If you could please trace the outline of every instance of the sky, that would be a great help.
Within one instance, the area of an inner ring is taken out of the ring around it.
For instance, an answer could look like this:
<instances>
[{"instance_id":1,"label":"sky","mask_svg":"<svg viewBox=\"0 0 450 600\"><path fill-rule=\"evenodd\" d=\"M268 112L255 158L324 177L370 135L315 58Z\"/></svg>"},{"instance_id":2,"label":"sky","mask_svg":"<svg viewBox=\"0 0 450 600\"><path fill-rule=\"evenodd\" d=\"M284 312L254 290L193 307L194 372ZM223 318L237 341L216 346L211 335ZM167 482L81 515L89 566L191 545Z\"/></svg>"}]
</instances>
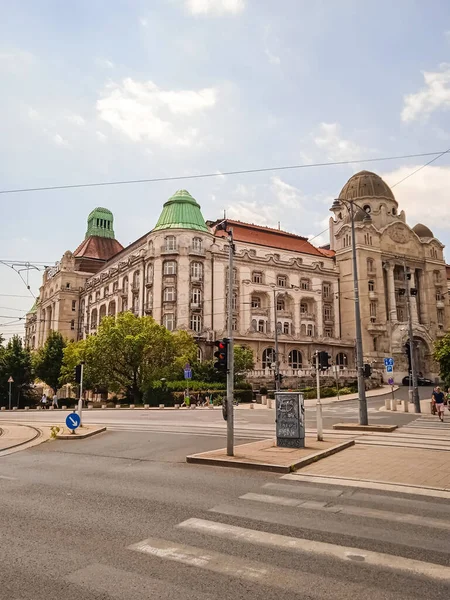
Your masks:
<instances>
[{"instance_id":1,"label":"sky","mask_svg":"<svg viewBox=\"0 0 450 600\"><path fill-rule=\"evenodd\" d=\"M213 173L211 178L73 189L1 194L0 260L27 261L37 266L57 262L66 250L74 250L85 236L87 214L98 205L114 211L116 237L125 246L153 228L164 202L178 189L186 187L201 205L205 220L228 216L313 237L314 244L326 244L329 207L351 174L363 169L376 171L392 186L433 157L364 163L365 159L444 151L450 148L450 4L445 0L281 0L72 0L25 0L0 3L0 191L72 184L172 177ZM445 155L393 189L410 226L423 221L445 245L450 246L450 155ZM0 334L22 333L20 321L38 292L42 271L28 272L30 290L11 268L0 263ZM228 171L332 162L357 161L350 164L223 176Z\"/></svg>"}]
</instances>

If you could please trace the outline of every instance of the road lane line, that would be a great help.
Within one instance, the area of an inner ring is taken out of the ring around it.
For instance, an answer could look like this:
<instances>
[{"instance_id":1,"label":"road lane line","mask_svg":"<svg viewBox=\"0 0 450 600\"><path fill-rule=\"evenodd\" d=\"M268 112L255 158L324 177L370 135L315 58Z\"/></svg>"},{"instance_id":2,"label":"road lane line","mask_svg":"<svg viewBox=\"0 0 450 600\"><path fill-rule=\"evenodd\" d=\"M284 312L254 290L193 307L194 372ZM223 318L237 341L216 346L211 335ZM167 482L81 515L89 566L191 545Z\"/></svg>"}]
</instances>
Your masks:
<instances>
[{"instance_id":1,"label":"road lane line","mask_svg":"<svg viewBox=\"0 0 450 600\"><path fill-rule=\"evenodd\" d=\"M423 576L446 582L450 582L450 567L376 552L322 542L259 531L201 519L191 518L179 524L178 527L188 530L233 540L243 541L252 544L275 548L284 551L288 550L299 553L309 553L348 562L357 562L361 564L403 572L409 575Z\"/></svg>"},{"instance_id":2,"label":"road lane line","mask_svg":"<svg viewBox=\"0 0 450 600\"><path fill-rule=\"evenodd\" d=\"M298 506L304 501L291 498L285 498L287 497L269 495L252 493L248 493L238 497L241 499L247 500L264 502L272 504L276 504L284 506Z\"/></svg>"},{"instance_id":3,"label":"road lane line","mask_svg":"<svg viewBox=\"0 0 450 600\"><path fill-rule=\"evenodd\" d=\"M13 477L6 476L2 475L0 475L0 479L9 480L17 480L17 478Z\"/></svg>"},{"instance_id":4,"label":"road lane line","mask_svg":"<svg viewBox=\"0 0 450 600\"><path fill-rule=\"evenodd\" d=\"M301 482L349 487L365 489L370 489L401 493L404 494L416 495L440 498L450 499L450 491L443 488L417 487L380 481L364 480L313 475L286 474L280 478Z\"/></svg>"}]
</instances>

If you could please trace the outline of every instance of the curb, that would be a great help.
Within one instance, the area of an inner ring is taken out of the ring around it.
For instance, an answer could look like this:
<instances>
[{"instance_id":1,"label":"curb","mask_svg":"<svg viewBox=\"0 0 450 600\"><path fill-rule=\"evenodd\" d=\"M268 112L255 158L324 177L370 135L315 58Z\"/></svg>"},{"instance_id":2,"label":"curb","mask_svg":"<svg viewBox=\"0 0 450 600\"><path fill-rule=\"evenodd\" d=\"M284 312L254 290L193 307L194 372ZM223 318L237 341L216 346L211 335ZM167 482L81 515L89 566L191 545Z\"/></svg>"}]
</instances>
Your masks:
<instances>
[{"instance_id":1,"label":"curb","mask_svg":"<svg viewBox=\"0 0 450 600\"><path fill-rule=\"evenodd\" d=\"M389 433L393 431L398 428L398 425L361 425L349 423L339 423L337 424L333 424L332 427L335 430L365 431L374 432L384 432Z\"/></svg>"},{"instance_id":2,"label":"curb","mask_svg":"<svg viewBox=\"0 0 450 600\"><path fill-rule=\"evenodd\" d=\"M355 444L355 440L349 440L313 454L305 457L290 465L276 465L265 463L249 462L244 460L235 460L231 461L226 459L214 458L209 458L201 454L186 456L186 462L192 464L200 464L213 466L228 467L246 469L265 471L285 474L290 473L348 448Z\"/></svg>"},{"instance_id":3,"label":"curb","mask_svg":"<svg viewBox=\"0 0 450 600\"><path fill-rule=\"evenodd\" d=\"M58 434L56 437L57 440L82 440L93 436L100 433L105 432L107 428L105 427L100 427L102 428L95 429L95 430L84 433L78 434Z\"/></svg>"}]
</instances>

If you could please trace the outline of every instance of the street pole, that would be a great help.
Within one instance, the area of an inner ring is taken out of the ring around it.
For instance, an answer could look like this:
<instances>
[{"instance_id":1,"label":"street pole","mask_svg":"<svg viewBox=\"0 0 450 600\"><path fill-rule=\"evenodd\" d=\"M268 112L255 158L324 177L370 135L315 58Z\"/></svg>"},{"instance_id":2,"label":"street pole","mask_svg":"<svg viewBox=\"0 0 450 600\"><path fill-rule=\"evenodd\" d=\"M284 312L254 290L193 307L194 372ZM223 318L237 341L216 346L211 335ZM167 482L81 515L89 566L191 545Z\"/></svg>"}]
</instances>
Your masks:
<instances>
[{"instance_id":1,"label":"street pole","mask_svg":"<svg viewBox=\"0 0 450 600\"><path fill-rule=\"evenodd\" d=\"M410 359L413 395L413 399L416 413L421 413L420 400L418 391L417 374L415 360L413 333L412 315L410 301L410 269L406 267L406 263L404 263L404 267L406 286L407 305L408 317L409 342Z\"/></svg>"},{"instance_id":2,"label":"street pole","mask_svg":"<svg viewBox=\"0 0 450 600\"><path fill-rule=\"evenodd\" d=\"M362 334L361 323L358 276L356 249L356 239L354 217L354 209L353 202L350 201L351 230L352 236L352 249L353 269L354 291L355 313L356 340L357 375L359 399L359 425L368 425L368 415L364 376L363 355Z\"/></svg>"},{"instance_id":3,"label":"street pole","mask_svg":"<svg viewBox=\"0 0 450 600\"><path fill-rule=\"evenodd\" d=\"M278 334L277 311L277 301L276 290L274 287L273 291L274 301L274 319L275 351L275 388L278 393L280 391L279 362L279 347Z\"/></svg>"},{"instance_id":4,"label":"street pole","mask_svg":"<svg viewBox=\"0 0 450 600\"><path fill-rule=\"evenodd\" d=\"M323 441L323 428L322 409L320 393L320 382L319 359L319 353L320 352L316 351L316 382L317 392L316 413L316 417L317 441Z\"/></svg>"},{"instance_id":5,"label":"street pole","mask_svg":"<svg viewBox=\"0 0 450 600\"><path fill-rule=\"evenodd\" d=\"M80 381L80 385L78 407L78 414L80 418L80 427L82 427L82 405L83 385L84 364L82 361L81 366Z\"/></svg>"},{"instance_id":6,"label":"street pole","mask_svg":"<svg viewBox=\"0 0 450 600\"><path fill-rule=\"evenodd\" d=\"M234 381L234 363L233 322L233 296L234 274L233 267L235 250L232 229L228 230L229 252L229 274L228 297L228 358L227 381L227 456L234 456L234 407L233 403Z\"/></svg>"},{"instance_id":7,"label":"street pole","mask_svg":"<svg viewBox=\"0 0 450 600\"><path fill-rule=\"evenodd\" d=\"M9 388L9 409L11 412L12 406L12 384L13 380L11 376L8 380Z\"/></svg>"}]
</instances>

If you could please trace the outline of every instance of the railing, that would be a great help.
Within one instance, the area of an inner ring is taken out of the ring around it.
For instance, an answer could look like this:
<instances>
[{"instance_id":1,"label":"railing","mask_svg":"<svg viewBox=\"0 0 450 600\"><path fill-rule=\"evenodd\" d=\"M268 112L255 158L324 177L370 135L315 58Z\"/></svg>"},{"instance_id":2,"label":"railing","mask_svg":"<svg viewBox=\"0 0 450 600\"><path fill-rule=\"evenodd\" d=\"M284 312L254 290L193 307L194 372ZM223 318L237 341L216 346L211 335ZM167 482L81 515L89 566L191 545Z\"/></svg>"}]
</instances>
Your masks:
<instances>
[{"instance_id":1,"label":"railing","mask_svg":"<svg viewBox=\"0 0 450 600\"><path fill-rule=\"evenodd\" d=\"M205 256L206 252L205 251L202 247L197 247L191 246L189 249L189 253L190 255Z\"/></svg>"},{"instance_id":2,"label":"railing","mask_svg":"<svg viewBox=\"0 0 450 600\"><path fill-rule=\"evenodd\" d=\"M291 377L308 378L317 376L314 368L294 369L290 368L286 369L281 368L279 373L286 377ZM264 369L256 369L247 373L248 378L274 378L274 370L270 368ZM357 370L344 367L338 367L338 374L339 378L357 378ZM320 377L335 377L335 366L325 371L320 371Z\"/></svg>"},{"instance_id":3,"label":"railing","mask_svg":"<svg viewBox=\"0 0 450 600\"><path fill-rule=\"evenodd\" d=\"M178 254L179 252L178 248L175 244L174 246L162 246L161 249L161 254Z\"/></svg>"}]
</instances>

